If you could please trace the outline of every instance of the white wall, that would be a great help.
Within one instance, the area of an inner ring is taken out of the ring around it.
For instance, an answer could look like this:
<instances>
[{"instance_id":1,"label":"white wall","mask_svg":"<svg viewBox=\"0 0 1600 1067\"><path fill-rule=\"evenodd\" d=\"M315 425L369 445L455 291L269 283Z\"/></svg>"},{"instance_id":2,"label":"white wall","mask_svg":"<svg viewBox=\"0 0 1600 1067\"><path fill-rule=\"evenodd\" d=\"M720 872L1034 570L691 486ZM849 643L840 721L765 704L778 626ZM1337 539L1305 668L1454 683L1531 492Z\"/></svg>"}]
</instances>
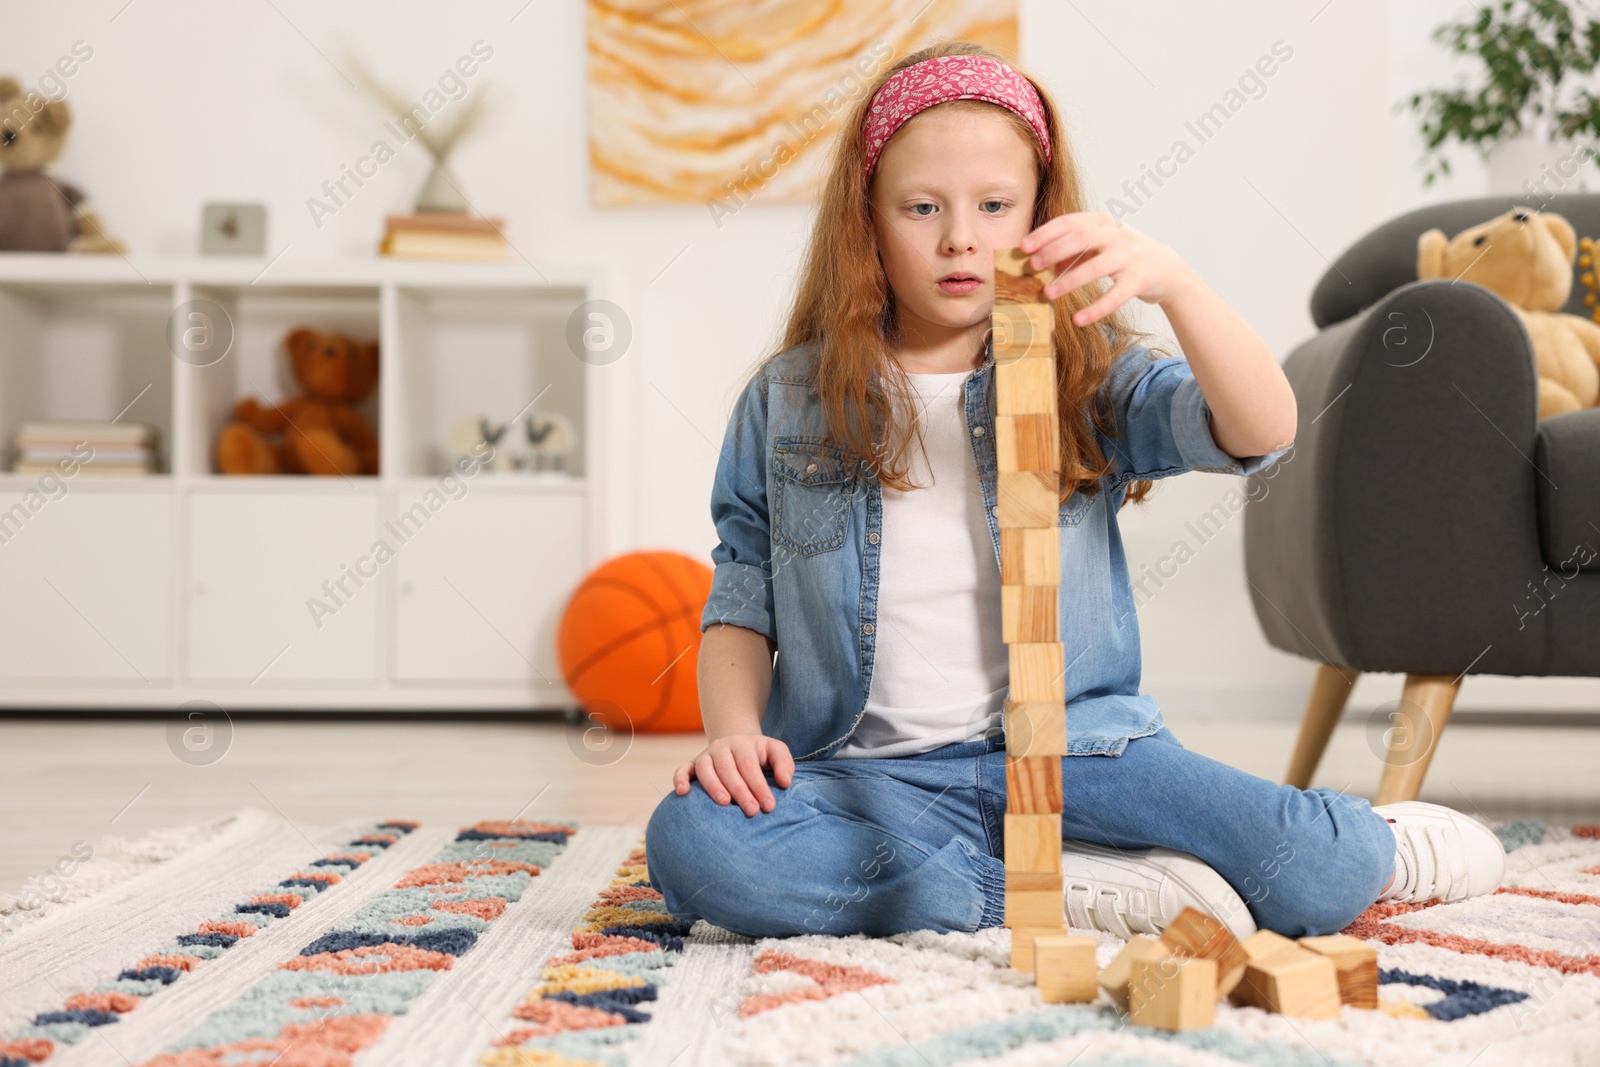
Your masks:
<instances>
[{"instance_id":1,"label":"white wall","mask_svg":"<svg viewBox=\"0 0 1600 1067\"><path fill-rule=\"evenodd\" d=\"M463 147L453 168L478 211L508 218L510 241L532 263L607 259L634 294L639 453L633 542L707 556L715 541L706 498L736 382L777 336L806 234L811 208L755 203L717 225L703 206L597 211L588 204L583 8L576 0L505 0L457 6L369 1L208 4L193 0L69 0L7 10L3 71L32 82L80 39L95 51L67 83L77 122L56 172L90 192L108 226L139 255L192 253L202 200L257 200L269 204L271 251L289 260L370 255L387 213L406 211L427 170L421 146L409 145L319 230L304 204L383 133L381 119L335 70L347 42L394 87L415 98L479 38L495 50L469 85L503 102L492 128ZM1173 246L1255 325L1281 358L1312 332L1307 297L1330 260L1374 224L1421 201L1478 193L1469 174L1445 192L1422 192L1405 131L1415 122L1390 110L1401 94L1441 73L1443 53L1423 35L1460 4L1390 0L1235 0L1225 3L1023 0L1023 59L1054 88L1098 203L1184 137L1197 151L1130 221ZM1266 647L1245 595L1237 518L1141 610L1146 684L1174 719L1213 710L1298 717L1312 665ZM1194 474L1166 482L1148 508L1123 511L1123 530L1134 571L1170 551L1183 526L1239 481ZM1551 706L1600 702L1592 683L1471 680L1460 705ZM1184 124L1215 102L1280 39L1294 52L1212 140L1200 145ZM1364 679L1354 704L1368 708L1397 695L1398 678ZM1144 306L1147 326L1166 329L1160 313Z\"/></svg>"}]
</instances>

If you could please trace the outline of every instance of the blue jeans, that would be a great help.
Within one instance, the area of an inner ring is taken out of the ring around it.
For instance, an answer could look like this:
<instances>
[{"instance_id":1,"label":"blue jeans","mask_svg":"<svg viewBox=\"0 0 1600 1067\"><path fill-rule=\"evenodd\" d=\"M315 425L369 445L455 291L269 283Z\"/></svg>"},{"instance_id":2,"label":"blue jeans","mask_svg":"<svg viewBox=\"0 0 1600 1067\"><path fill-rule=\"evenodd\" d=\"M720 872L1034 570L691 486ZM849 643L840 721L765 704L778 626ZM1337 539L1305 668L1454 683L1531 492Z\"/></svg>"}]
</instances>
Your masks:
<instances>
[{"instance_id":1,"label":"blue jeans","mask_svg":"<svg viewBox=\"0 0 1600 1067\"><path fill-rule=\"evenodd\" d=\"M1003 818L1006 802L1004 738L992 736L911 756L798 762L787 790L765 772L775 809L747 817L736 804L718 805L695 779L686 795L668 792L649 819L645 847L650 880L673 915L707 922L750 937L783 937L809 933L883 936L910 930L967 931L1004 924ZM1160 846L1191 854L1218 872L1242 897L1257 926L1291 937L1338 932L1374 902L1394 872L1395 842L1388 824L1365 800L1321 788L1305 790L1272 782L1187 750L1165 726L1156 733L1129 741L1121 756L1063 756L1062 838L1131 849Z\"/></svg>"}]
</instances>

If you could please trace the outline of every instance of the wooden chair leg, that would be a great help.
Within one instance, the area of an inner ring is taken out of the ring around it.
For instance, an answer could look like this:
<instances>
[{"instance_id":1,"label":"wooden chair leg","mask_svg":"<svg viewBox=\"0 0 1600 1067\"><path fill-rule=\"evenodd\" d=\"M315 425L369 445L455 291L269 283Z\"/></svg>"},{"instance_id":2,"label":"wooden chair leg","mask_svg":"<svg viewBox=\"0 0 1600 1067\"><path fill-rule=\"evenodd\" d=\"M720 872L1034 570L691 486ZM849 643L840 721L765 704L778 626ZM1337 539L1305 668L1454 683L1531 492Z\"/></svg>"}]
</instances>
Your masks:
<instances>
[{"instance_id":1,"label":"wooden chair leg","mask_svg":"<svg viewBox=\"0 0 1600 1067\"><path fill-rule=\"evenodd\" d=\"M1319 665L1304 713L1299 734L1285 780L1287 784L1303 789L1308 788L1332 733L1340 718L1360 672L1341 668L1325 663Z\"/></svg>"},{"instance_id":2,"label":"wooden chair leg","mask_svg":"<svg viewBox=\"0 0 1600 1067\"><path fill-rule=\"evenodd\" d=\"M1390 732L1383 771L1374 804L1379 805L1416 799L1459 690L1460 676L1407 674L1399 716L1400 720Z\"/></svg>"}]
</instances>

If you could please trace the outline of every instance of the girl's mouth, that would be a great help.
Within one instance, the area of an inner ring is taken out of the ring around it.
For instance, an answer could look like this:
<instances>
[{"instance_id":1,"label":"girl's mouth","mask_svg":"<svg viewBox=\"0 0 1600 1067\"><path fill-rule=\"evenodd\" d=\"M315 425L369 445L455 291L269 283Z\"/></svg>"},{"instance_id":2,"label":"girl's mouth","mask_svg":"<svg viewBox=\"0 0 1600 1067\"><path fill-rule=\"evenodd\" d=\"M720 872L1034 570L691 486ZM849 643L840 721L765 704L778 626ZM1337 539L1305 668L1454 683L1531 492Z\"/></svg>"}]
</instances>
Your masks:
<instances>
[{"instance_id":1,"label":"girl's mouth","mask_svg":"<svg viewBox=\"0 0 1600 1067\"><path fill-rule=\"evenodd\" d=\"M982 280L972 275L964 273L957 273L945 277L938 282L939 289L946 294L960 296L969 294L980 288L983 284Z\"/></svg>"}]
</instances>

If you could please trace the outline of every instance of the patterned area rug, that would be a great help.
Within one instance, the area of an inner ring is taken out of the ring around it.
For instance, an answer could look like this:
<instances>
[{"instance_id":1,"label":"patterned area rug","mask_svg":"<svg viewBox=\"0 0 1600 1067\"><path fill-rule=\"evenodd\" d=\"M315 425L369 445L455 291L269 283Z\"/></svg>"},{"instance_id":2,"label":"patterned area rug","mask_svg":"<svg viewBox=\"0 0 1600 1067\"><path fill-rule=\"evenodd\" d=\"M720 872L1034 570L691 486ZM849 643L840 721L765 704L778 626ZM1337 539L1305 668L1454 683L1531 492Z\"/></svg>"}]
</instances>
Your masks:
<instances>
[{"instance_id":1,"label":"patterned area rug","mask_svg":"<svg viewBox=\"0 0 1600 1067\"><path fill-rule=\"evenodd\" d=\"M1346 930L1379 945L1380 1008L1312 1022L1219 1003L1215 1027L1177 1034L1128 1025L1107 1003L1044 1006L1029 978L1007 968L1007 932L753 940L668 915L648 883L640 831L562 821L485 821L462 827L431 827L396 819L294 828L272 813L249 810L188 837L194 843L0 937L0 1067L113 1063L141 1067L332 1067L348 1064L659 1067L711 1064L852 1067L1113 1067L1149 1063L1206 1065L1597 1064L1600 1053L1600 827L1517 822L1496 827L1509 854L1507 882L1495 893L1455 905L1375 905ZM1121 941L1095 933L1103 966Z\"/></svg>"}]
</instances>

